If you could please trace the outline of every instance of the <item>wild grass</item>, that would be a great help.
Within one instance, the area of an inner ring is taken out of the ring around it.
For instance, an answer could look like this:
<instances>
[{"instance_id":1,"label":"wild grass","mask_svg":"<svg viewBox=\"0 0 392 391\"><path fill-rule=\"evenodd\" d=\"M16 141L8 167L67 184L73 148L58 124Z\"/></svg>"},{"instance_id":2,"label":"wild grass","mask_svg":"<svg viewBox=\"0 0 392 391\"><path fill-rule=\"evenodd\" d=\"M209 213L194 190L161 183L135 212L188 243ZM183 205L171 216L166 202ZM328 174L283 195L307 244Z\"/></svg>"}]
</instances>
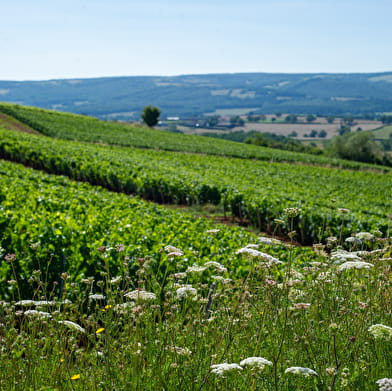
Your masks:
<instances>
[{"instance_id":1,"label":"wild grass","mask_svg":"<svg viewBox=\"0 0 392 391\"><path fill-rule=\"evenodd\" d=\"M316 245L312 256L302 254L291 245L261 237L258 241L232 253L224 266L213 261L190 265L181 248L162 246L161 257L140 257L134 266L126 256L125 246L120 246L114 251L122 257L122 272L113 276L110 265L114 250L103 246L99 250L103 266L99 279L86 277L76 283L74 276L63 273L61 297L49 293L39 270L28 276L17 276L8 282L12 300L0 304L0 389L11 390L307 390L378 390L377 380L392 377L391 280L391 238L379 238L377 233L360 233L343 243L332 237L325 245ZM19 278L28 278L34 293L30 301L20 300L17 287ZM299 211L289 208L285 213L289 225ZM2 254L3 261L12 265L16 260L14 254ZM219 230L210 230L212 241ZM289 235L293 241L296 235L294 231Z\"/></svg>"}]
</instances>

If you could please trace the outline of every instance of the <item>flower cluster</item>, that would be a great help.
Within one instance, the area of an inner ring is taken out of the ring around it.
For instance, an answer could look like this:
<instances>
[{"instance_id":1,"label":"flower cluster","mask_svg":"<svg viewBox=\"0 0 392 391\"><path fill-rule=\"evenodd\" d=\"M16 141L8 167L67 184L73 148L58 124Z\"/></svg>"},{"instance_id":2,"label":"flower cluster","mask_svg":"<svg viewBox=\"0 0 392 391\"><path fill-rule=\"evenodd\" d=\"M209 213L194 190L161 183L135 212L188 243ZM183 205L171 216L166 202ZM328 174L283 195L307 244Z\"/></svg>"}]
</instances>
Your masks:
<instances>
[{"instance_id":1,"label":"flower cluster","mask_svg":"<svg viewBox=\"0 0 392 391\"><path fill-rule=\"evenodd\" d=\"M301 375L305 377L316 376L318 375L317 372L309 368L301 367L290 367L285 370L286 375L287 373L291 373Z\"/></svg>"},{"instance_id":2,"label":"flower cluster","mask_svg":"<svg viewBox=\"0 0 392 391\"><path fill-rule=\"evenodd\" d=\"M156 295L155 294L151 292L147 292L142 290L135 290L124 294L124 297L129 298L127 299L138 300L146 301L149 300L154 300L156 299Z\"/></svg>"},{"instance_id":3,"label":"flower cluster","mask_svg":"<svg viewBox=\"0 0 392 391\"><path fill-rule=\"evenodd\" d=\"M392 391L392 378L384 378L376 381L379 387L379 391Z\"/></svg>"},{"instance_id":4,"label":"flower cluster","mask_svg":"<svg viewBox=\"0 0 392 391\"><path fill-rule=\"evenodd\" d=\"M376 324L369 327L368 331L372 334L375 339L380 339L391 340L392 338L392 327L387 326L382 324Z\"/></svg>"},{"instance_id":5,"label":"flower cluster","mask_svg":"<svg viewBox=\"0 0 392 391\"><path fill-rule=\"evenodd\" d=\"M217 374L219 376L224 377L227 372L242 370L246 367L253 369L262 370L267 366L272 366L273 364L272 362L262 357L248 357L240 362L240 364L234 363L229 364L227 363L217 364L211 365L211 373Z\"/></svg>"}]
</instances>

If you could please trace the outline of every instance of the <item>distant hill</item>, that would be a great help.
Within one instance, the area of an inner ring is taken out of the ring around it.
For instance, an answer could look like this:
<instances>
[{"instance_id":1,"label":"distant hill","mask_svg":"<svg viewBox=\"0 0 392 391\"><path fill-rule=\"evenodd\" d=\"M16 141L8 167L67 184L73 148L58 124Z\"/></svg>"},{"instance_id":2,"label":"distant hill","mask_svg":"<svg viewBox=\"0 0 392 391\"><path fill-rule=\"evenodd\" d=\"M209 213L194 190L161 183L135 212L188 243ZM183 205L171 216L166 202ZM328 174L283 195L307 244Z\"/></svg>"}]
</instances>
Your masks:
<instances>
[{"instance_id":1,"label":"distant hill","mask_svg":"<svg viewBox=\"0 0 392 391\"><path fill-rule=\"evenodd\" d=\"M106 119L138 120L143 106L150 104L160 107L164 116L186 117L230 109L237 109L243 112L266 113L313 113L321 115L335 115L392 112L392 72L387 73L351 74L278 74L256 73L190 75L167 77L158 76L134 77L108 77L104 78L37 81L0 81L0 101L22 104L81 114L86 114Z\"/></svg>"}]
</instances>

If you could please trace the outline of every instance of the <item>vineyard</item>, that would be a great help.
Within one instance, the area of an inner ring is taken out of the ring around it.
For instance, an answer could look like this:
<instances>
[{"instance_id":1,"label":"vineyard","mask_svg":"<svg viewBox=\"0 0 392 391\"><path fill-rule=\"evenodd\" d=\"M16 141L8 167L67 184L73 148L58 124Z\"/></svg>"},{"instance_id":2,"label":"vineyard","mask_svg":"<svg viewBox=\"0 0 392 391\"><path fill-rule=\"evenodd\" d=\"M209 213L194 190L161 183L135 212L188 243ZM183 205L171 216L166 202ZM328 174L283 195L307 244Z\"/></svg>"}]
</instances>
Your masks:
<instances>
[{"instance_id":1,"label":"vineyard","mask_svg":"<svg viewBox=\"0 0 392 391\"><path fill-rule=\"evenodd\" d=\"M224 211L239 219L240 223L248 222L263 231L285 233L289 232L289 226L275 223L281 216L283 208L300 207L302 211L294 223L299 232L297 240L303 243L317 242L329 236L349 235L353 232L376 229L386 234L390 223L388 216L391 206L392 175L387 174L268 162L132 148L120 148L66 141L3 130L1 131L0 156L54 174L66 175L73 179L101 186L113 191L136 194L146 199L162 203L184 204L188 205L210 203L222 205ZM350 209L350 213L343 217L338 208Z\"/></svg>"},{"instance_id":2,"label":"vineyard","mask_svg":"<svg viewBox=\"0 0 392 391\"><path fill-rule=\"evenodd\" d=\"M208 138L174 133L120 123L101 121L95 118L15 105L0 103L0 112L7 114L47 136L56 138L122 146L165 150L172 151L196 153L277 162L297 162L306 164L332 166L342 168L390 171L390 168L382 167L320 156L273 149L216 139L212 141Z\"/></svg>"},{"instance_id":3,"label":"vineyard","mask_svg":"<svg viewBox=\"0 0 392 391\"><path fill-rule=\"evenodd\" d=\"M377 167L336 161L324 167L321 158L304 156L237 144L171 134L119 124L111 124L88 118L2 104L0 110L14 117L10 129L0 126L0 231L0 389L29 391L122 390L232 390L303 391L384 390L384 385L391 385L392 349L391 278L392 242L391 238L392 174ZM213 205L235 225L219 225L157 204ZM22 133L20 122L41 134ZM237 225L249 226L264 233L258 235Z\"/></svg>"}]
</instances>

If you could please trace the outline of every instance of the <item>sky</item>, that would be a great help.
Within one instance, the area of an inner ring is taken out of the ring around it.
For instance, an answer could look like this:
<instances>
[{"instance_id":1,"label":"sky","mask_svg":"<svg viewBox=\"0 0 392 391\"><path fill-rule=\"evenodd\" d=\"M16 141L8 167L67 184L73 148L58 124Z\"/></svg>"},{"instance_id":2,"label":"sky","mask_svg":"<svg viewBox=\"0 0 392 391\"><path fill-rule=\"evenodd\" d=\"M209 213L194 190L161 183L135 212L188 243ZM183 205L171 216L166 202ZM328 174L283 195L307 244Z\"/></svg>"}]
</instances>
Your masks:
<instances>
[{"instance_id":1,"label":"sky","mask_svg":"<svg viewBox=\"0 0 392 391\"><path fill-rule=\"evenodd\" d=\"M86 78L110 76L171 75L248 72L287 73L383 72L392 70L392 24L390 20L392 13L392 0L172 0L1 0L0 27L0 80L36 80Z\"/></svg>"}]
</instances>

